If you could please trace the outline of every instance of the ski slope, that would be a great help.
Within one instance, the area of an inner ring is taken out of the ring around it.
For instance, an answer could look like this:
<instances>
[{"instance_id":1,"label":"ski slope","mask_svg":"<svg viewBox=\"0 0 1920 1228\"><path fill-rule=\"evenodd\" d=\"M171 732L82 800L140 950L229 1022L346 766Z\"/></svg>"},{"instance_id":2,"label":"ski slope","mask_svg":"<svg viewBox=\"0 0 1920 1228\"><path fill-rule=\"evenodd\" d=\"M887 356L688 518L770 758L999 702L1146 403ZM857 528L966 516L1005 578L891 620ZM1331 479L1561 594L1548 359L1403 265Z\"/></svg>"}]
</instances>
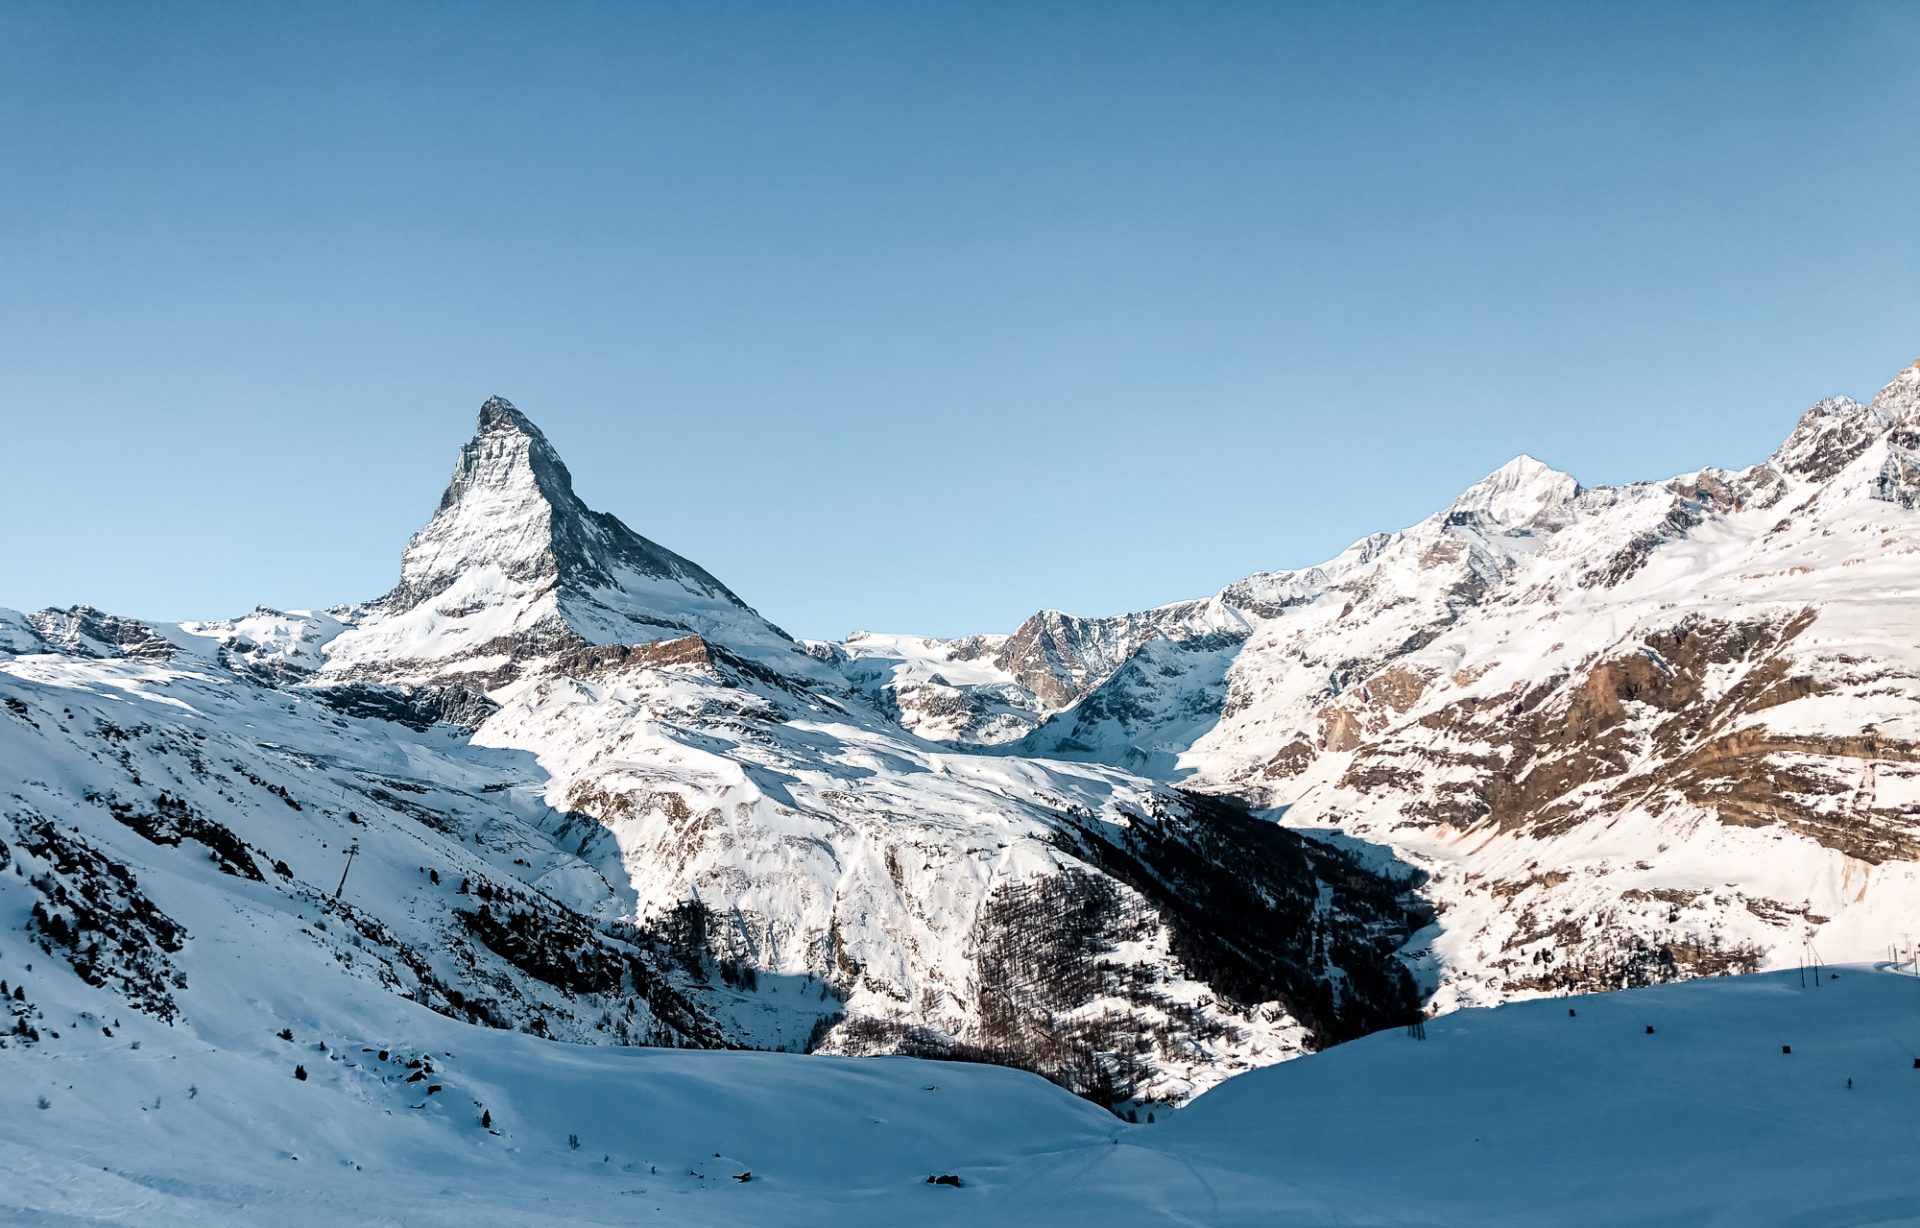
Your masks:
<instances>
[{"instance_id":1,"label":"ski slope","mask_svg":"<svg viewBox=\"0 0 1920 1228\"><path fill-rule=\"evenodd\" d=\"M0 1223L40 1225L608 1225L1187 1224L1390 1225L1495 1224L1856 1225L1920 1223L1920 978L1852 965L1805 989L1791 972L1461 1011L1429 1022L1423 1042L1392 1031L1233 1079L1152 1125L1130 1125L1035 1078L1003 1069L908 1060L588 1047L463 1026L375 991L321 1003L290 1023L296 1039L174 1028L131 1015L106 1038L95 1020L72 1020L69 1039L0 1054ZM408 1056L431 1055L438 1094L404 1082ZM262 995L298 992L263 969ZM379 1061L377 1049L397 1035L415 1042ZM936 1172L960 1176L960 1189L927 1185Z\"/></svg>"}]
</instances>

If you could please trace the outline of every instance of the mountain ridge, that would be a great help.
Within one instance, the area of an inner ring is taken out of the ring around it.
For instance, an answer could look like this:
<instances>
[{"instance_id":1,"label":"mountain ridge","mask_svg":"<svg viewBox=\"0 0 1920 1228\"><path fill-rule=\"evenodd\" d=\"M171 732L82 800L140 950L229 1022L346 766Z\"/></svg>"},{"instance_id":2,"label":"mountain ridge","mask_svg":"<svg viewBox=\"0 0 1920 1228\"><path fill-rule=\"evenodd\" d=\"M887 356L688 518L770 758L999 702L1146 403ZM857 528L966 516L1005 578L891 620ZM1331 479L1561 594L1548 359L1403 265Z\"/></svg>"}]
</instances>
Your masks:
<instances>
[{"instance_id":1,"label":"mountain ridge","mask_svg":"<svg viewBox=\"0 0 1920 1228\"><path fill-rule=\"evenodd\" d=\"M1528 462L1511 463L1415 527L1366 539L1321 569L1301 601L1253 621L1244 637L1222 642L1170 628L996 750L1114 764L1263 807L1283 823L1380 842L1433 875L1431 893L1450 926L1439 947L1453 981L1439 1001L1491 1001L1548 987L1630 984L1632 960L1658 957L1678 971L1723 968L1713 944L1754 965L1790 960L1807 939L1869 945L1888 913L1920 904L1914 865L1920 810L1906 792L1920 720L1916 505L1920 362L1898 373L1868 405L1838 397L1815 404L1768 459L1740 470L1703 469L1671 479L1589 489ZM1477 495L1540 481L1517 505L1489 509ZM1618 831L1636 829L1641 855L1624 854ZM1730 891L1713 862L1745 867Z\"/></svg>"},{"instance_id":2,"label":"mountain ridge","mask_svg":"<svg viewBox=\"0 0 1920 1228\"><path fill-rule=\"evenodd\" d=\"M1596 489L1521 455L1410 528L1367 536L1319 566L1251 575L1202 598L1100 620L1043 610L1013 632L946 639L865 633L838 644L796 643L704 570L585 505L540 429L501 398L486 402L430 522L408 542L395 588L364 605L153 624L85 607L0 615L0 749L28 772L0 801L0 842L52 867L0 890L43 954L191 1016L228 990L188 925L160 925L122 958L81 942L111 898L229 932L207 900L272 917L276 944L329 950L343 972L462 1019L568 1039L970 1056L1034 1068L1094 1099L1181 1102L1244 1067L1272 1063L1434 1009L1781 965L1814 938L1831 958L1876 954L1920 899L1920 395L1918 363L1864 406L1838 397L1811 408L1767 462ZM347 843L366 853L344 900L323 890ZM344 947L310 923L309 909L360 935Z\"/></svg>"},{"instance_id":3,"label":"mountain ridge","mask_svg":"<svg viewBox=\"0 0 1920 1228\"><path fill-rule=\"evenodd\" d=\"M840 672L845 661L795 644L708 574L579 502L564 465L529 419L496 397L485 404L432 518L403 552L400 583L382 599L321 614L260 610L238 619L155 625L84 609L0 619L21 638L0 661L0 751L39 766L0 809L0 840L67 850L112 880L174 882L178 849L209 849L278 914L277 942L329 944L302 910L318 908L362 935L342 966L445 1014L577 1041L973 1055L1038 1071L1092 1098L1183 1100L1242 1065L1272 1061L1411 1017L1423 991L1400 949L1430 919L1415 882L1226 807L1124 772L951 754L910 734ZM62 911L81 886L42 876L26 888L39 950L91 975L95 915ZM176 952L128 951L126 976L178 969L169 1011L204 1011L207 965L190 936ZM319 894L315 867L342 844L363 852L329 900ZM164 889L151 896L155 916L205 915ZM1202 897L1247 930L1234 938L1192 904ZM218 877L200 884L214 902L235 890Z\"/></svg>"}]
</instances>

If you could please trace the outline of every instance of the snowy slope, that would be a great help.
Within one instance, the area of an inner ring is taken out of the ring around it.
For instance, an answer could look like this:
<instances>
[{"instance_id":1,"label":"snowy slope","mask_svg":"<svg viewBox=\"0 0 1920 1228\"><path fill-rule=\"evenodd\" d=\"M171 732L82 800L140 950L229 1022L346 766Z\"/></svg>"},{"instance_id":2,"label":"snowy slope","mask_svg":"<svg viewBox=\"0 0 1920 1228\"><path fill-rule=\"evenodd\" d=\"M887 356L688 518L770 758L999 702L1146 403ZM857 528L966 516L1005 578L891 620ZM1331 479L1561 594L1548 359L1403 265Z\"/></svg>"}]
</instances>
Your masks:
<instances>
[{"instance_id":1,"label":"snowy slope","mask_svg":"<svg viewBox=\"0 0 1920 1228\"><path fill-rule=\"evenodd\" d=\"M253 1224L454 1226L665 1223L695 1225L1089 1224L1324 1225L1498 1224L1763 1226L1910 1223L1920 1218L1920 1186L1910 1157L1920 1140L1920 979L1850 966L1813 989L1789 973L1465 1011L1428 1022L1424 1042L1394 1031L1233 1080L1152 1124L1129 1124L1022 1073L955 1063L581 1047L465 1027L369 989L318 1000L302 992L299 966L259 966L253 990L292 1031L177 1029L130 1017L108 1036L60 1002L66 1044L0 1050L0 1217L19 1224ZM434 1084L403 1082L421 1057L432 1058ZM935 1174L957 1175L959 1189L927 1184Z\"/></svg>"},{"instance_id":2,"label":"snowy slope","mask_svg":"<svg viewBox=\"0 0 1920 1228\"><path fill-rule=\"evenodd\" d=\"M332 950L335 941L309 924L347 841L361 848L341 914L356 932L350 964L397 994L479 1023L583 1041L968 1054L1037 1069L1094 1098L1181 1101L1230 1074L1407 1018L1422 989L1400 951L1430 919L1409 870L1371 863L1116 768L954 752L904 730L888 700L906 678L926 686L1012 684L989 645L874 640L839 652L795 644L704 571L580 503L557 455L527 418L496 398L484 406L433 520L407 545L396 589L373 603L198 623L152 624L84 608L6 617L10 646L0 658L0 752L22 779L0 787L0 837L72 856L109 890L122 874L138 880L153 912L184 927L177 949L128 951L149 974L125 984L95 966L90 929L60 910L72 884L28 882L35 943L101 983L100 1011L140 990L157 1013L194 1013L203 926L188 919L210 900L272 912L281 941ZM185 903L167 886L183 858L206 883ZM178 973L188 984L178 995L153 985Z\"/></svg>"},{"instance_id":3,"label":"snowy slope","mask_svg":"<svg viewBox=\"0 0 1920 1228\"><path fill-rule=\"evenodd\" d=\"M1417 526L1368 538L1319 567L1258 574L1206 598L1102 620L1043 611L1011 634L944 641L864 634L839 645L797 644L703 570L581 503L552 445L512 406L489 400L431 521L406 547L396 588L374 602L173 625L77 607L0 617L0 975L20 989L6 1060L66 1062L136 1028L269 1060L296 1021L353 1048L489 1054L467 1100L532 1096L501 1068L544 1061L584 1088L624 1061L665 1062L685 1096L731 1096L715 1066L574 1050L559 1058L534 1041L956 1055L1037 1069L1093 1099L1182 1104L1240 1072L1404 1022L1424 1001L1445 1009L1794 963L1809 950L1853 960L1881 954L1920 908L1920 364L1868 404L1822 401L1765 464L1597 490L1522 456ZM1131 1189L1130 1167L1012 1134L995 1163L1031 1175L1024 1200L1065 1181L1088 1209ZM1224 1195L1210 1223L1272 1198L1317 1216L1304 1172L1284 1190ZM1173 1146L1138 1169L1197 1195L1170 1175L1212 1163ZM1405 1223L1415 1187L1379 1183L1378 1219ZM1062 1130L1111 1149L1111 1125L1069 1109ZM283 1197L239 1182L157 1198ZM471 1180L538 1219L503 1173ZM431 1131L394 1145L453 1164ZM1224 1132L1276 1138L1272 1121L1243 1114ZM1450 1185L1434 1211L1481 1205ZM913 1096L850 1076L861 1097ZM1164 1137L1210 1117L1206 1095ZM39 1198L76 1180L56 1165ZM1441 1146L1422 1164L1468 1164ZM1253 1179L1226 1160L1227 1187Z\"/></svg>"},{"instance_id":4,"label":"snowy slope","mask_svg":"<svg viewBox=\"0 0 1920 1228\"><path fill-rule=\"evenodd\" d=\"M1522 455L1416 526L1367 538L1320 567L1253 577L1208 599L1159 609L1230 611L1237 625L1164 619L1112 662L1098 650L1074 659L1076 693L1057 693L1046 718L1004 752L1106 764L1248 800L1291 827L1342 837L1424 871L1443 924L1426 950L1442 974L1439 1002L1491 1002L1562 987L1605 988L1700 972L1793 964L1806 941L1860 959L1884 948L1893 921L1920 906L1920 579L1912 560L1920 550L1920 363L1864 405L1839 397L1812 407L1773 457L1758 465L1596 490ZM1148 625L1160 610L1105 622L1111 627Z\"/></svg>"},{"instance_id":5,"label":"snowy slope","mask_svg":"<svg viewBox=\"0 0 1920 1228\"><path fill-rule=\"evenodd\" d=\"M1169 1124L1167 1150L1194 1163L1196 1176L1221 1196L1202 1219L1215 1223L1894 1224L1920 1220L1920 1181L1906 1156L1920 1139L1920 981L1850 966L1813 989L1789 973L1463 1011L1428 1023L1424 1043L1390 1033L1225 1084Z\"/></svg>"},{"instance_id":6,"label":"snowy slope","mask_svg":"<svg viewBox=\"0 0 1920 1228\"><path fill-rule=\"evenodd\" d=\"M971 636L953 640L857 631L840 643L815 646L820 656L838 664L853 689L890 714L904 728L925 739L989 746L1017 739L1039 723L1049 710L1043 701L997 660L1008 636Z\"/></svg>"},{"instance_id":7,"label":"snowy slope","mask_svg":"<svg viewBox=\"0 0 1920 1228\"><path fill-rule=\"evenodd\" d=\"M604 834L540 801L541 775L526 755L478 752L459 729L341 716L317 693L270 690L208 667L121 659L98 661L43 654L0 660L0 739L9 773L0 800L0 901L8 934L0 974L16 980L36 960L42 985L70 981L91 1010L248 1027L257 1019L231 1010L225 995L244 989L257 959L298 957L317 964L316 993L363 981L460 1017L580 1040L720 1044L730 1039L699 983L676 972L672 951L662 956L608 931L619 899L593 863ZM520 917L521 948L473 924L482 908ZM558 979L544 958L563 952L570 975Z\"/></svg>"},{"instance_id":8,"label":"snowy slope","mask_svg":"<svg viewBox=\"0 0 1920 1228\"><path fill-rule=\"evenodd\" d=\"M1165 753L1232 739L1243 726L1262 731L1271 712L1295 720L1320 694L1346 690L1360 664L1414 647L1495 588L1567 518L1579 489L1572 479L1522 456L1466 491L1447 508L1408 530L1366 538L1326 563L1303 572L1262 574L1230 586L1204 605L1237 613L1239 631L1184 635L1170 629L1167 638L1199 640L1199 651L1227 656L1218 669L1147 669L1169 681L1143 685L1137 674L1114 671L1080 703L1059 713L1018 747L1024 753L1115 760L1146 747ZM1277 659L1280 668L1247 680L1256 663ZM1206 711L1219 720L1195 723L1195 715ZM1102 695L1110 683L1122 697Z\"/></svg>"},{"instance_id":9,"label":"snowy slope","mask_svg":"<svg viewBox=\"0 0 1920 1228\"><path fill-rule=\"evenodd\" d=\"M1446 932L1436 949L1465 1000L1488 1000L1557 983L1588 988L1634 982L1653 958L1653 973L1791 963L1809 938L1834 957L1863 958L1883 949L1895 919L1920 908L1920 796L1912 786L1920 721L1920 583L1910 562L1920 543L1905 455L1914 428L1910 370L1870 406L1823 402L1766 465L1579 495L1564 523L1467 609L1384 653L1375 638L1316 634L1310 646L1285 624L1254 637L1234 667L1222 719L1182 760L1200 777L1283 808L1288 824L1334 828L1387 846L1431 870ZM1320 688L1299 661L1351 653L1345 685Z\"/></svg>"},{"instance_id":10,"label":"snowy slope","mask_svg":"<svg viewBox=\"0 0 1920 1228\"><path fill-rule=\"evenodd\" d=\"M1111 1080L1117 1094L1182 1099L1244 1065L1274 1061L1405 1014L1413 989L1393 954L1420 922L1390 881L1365 891L1341 857L1247 820L1240 836L1188 802L1105 768L1061 768L932 753L772 687L759 694L710 666L639 666L612 677L529 679L474 731L410 717L421 692L389 690L398 711L366 716L361 685L270 688L213 660L76 657L36 652L0 660L0 739L11 780L0 796L0 905L15 936L0 955L0 977L58 967L88 1011L245 1027L264 1023L258 1002L237 1013L226 998L264 958L319 961L311 992L338 995L362 980L463 1020L591 1043L941 1049L961 1042L1070 1080ZM1187 906L1210 889L1276 923L1264 944L1221 946ZM1251 833L1260 861L1194 879L1191 850ZM1261 885L1256 902L1236 895L1243 880Z\"/></svg>"}]
</instances>

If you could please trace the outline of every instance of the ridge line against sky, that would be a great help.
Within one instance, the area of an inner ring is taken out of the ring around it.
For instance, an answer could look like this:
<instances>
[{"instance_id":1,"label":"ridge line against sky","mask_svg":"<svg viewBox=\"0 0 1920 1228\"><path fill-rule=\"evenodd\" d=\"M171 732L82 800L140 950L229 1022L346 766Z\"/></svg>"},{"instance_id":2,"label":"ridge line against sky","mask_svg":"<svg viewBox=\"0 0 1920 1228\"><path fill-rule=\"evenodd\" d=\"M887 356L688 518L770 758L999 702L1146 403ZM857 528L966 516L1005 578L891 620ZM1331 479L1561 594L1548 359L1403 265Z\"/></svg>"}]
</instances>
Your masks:
<instances>
[{"instance_id":1,"label":"ridge line against sky","mask_svg":"<svg viewBox=\"0 0 1920 1228\"><path fill-rule=\"evenodd\" d=\"M0 11L0 300L0 421L12 498L0 606L90 603L143 618L203 617L370 598L390 588L407 536L426 522L481 400L504 394L550 435L586 501L704 567L793 634L835 639L854 627L944 635L1009 630L1037 607L1109 614L1206 594L1250 572L1320 563L1363 534L1413 524L1522 451L1595 486L1762 460L1822 396L1866 397L1920 352L1920 165L1900 148L1920 120L1920 8L1900 5L1297 5L768 6L334 7L298 10L19 3Z\"/></svg>"}]
</instances>

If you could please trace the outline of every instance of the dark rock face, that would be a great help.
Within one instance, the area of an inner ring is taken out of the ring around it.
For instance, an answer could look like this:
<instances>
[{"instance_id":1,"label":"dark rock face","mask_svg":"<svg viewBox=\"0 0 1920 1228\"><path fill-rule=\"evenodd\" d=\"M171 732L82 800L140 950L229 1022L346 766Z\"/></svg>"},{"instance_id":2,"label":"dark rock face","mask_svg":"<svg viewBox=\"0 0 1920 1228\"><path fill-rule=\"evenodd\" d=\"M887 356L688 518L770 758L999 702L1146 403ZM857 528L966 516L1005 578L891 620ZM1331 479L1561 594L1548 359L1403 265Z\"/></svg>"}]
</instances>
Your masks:
<instances>
[{"instance_id":1,"label":"dark rock face","mask_svg":"<svg viewBox=\"0 0 1920 1228\"><path fill-rule=\"evenodd\" d=\"M1226 672L1243 635L1212 632L1180 639L1155 638L1145 643L1069 711L1059 714L1009 750L1046 757L1081 758L1124 739L1131 751L1118 764L1139 771L1153 762L1147 747L1156 728L1187 722L1203 722L1220 712L1227 698Z\"/></svg>"},{"instance_id":2,"label":"dark rock face","mask_svg":"<svg viewBox=\"0 0 1920 1228\"><path fill-rule=\"evenodd\" d=\"M697 669L734 682L752 679L783 689L795 688L794 681L693 634L635 644L592 644L555 619L522 635L496 637L477 646L472 655L488 664L472 667L458 660L440 665L440 684L428 686L391 685L357 680L314 689L326 703L349 715L391 720L422 729L435 722L474 729L500 706L484 694L534 668L545 674L585 679L606 678L628 670ZM381 663L377 670L425 668L428 663L401 659Z\"/></svg>"},{"instance_id":3,"label":"dark rock face","mask_svg":"<svg viewBox=\"0 0 1920 1228\"><path fill-rule=\"evenodd\" d=\"M1666 517L1657 526L1637 536L1602 565L1591 570L1581 577L1581 586L1591 588L1613 588L1641 571L1659 547L1683 538L1706 521L1713 511L1706 499L1689 496L1689 491L1676 498Z\"/></svg>"},{"instance_id":4,"label":"dark rock face","mask_svg":"<svg viewBox=\"0 0 1920 1228\"><path fill-rule=\"evenodd\" d=\"M28 614L25 619L39 637L56 650L78 656L91 657L119 656L154 661L171 660L176 652L174 646L145 623L111 614L88 605L77 605L65 610L49 609Z\"/></svg>"},{"instance_id":5,"label":"dark rock face","mask_svg":"<svg viewBox=\"0 0 1920 1228\"><path fill-rule=\"evenodd\" d=\"M699 966L699 953L677 948L663 934L633 929L629 942L595 928L586 919L546 897L489 889L476 911L456 913L460 926L482 947L535 980L578 999L604 1002L616 1007L625 1002L644 1002L655 1023L648 1043L703 1048L732 1048L724 1032L663 976L658 965L668 959Z\"/></svg>"},{"instance_id":6,"label":"dark rock face","mask_svg":"<svg viewBox=\"0 0 1920 1228\"><path fill-rule=\"evenodd\" d=\"M309 693L345 716L392 721L422 732L437 723L472 730L500 707L480 692L454 686L411 687L389 686L365 682L353 682L309 688Z\"/></svg>"}]
</instances>

